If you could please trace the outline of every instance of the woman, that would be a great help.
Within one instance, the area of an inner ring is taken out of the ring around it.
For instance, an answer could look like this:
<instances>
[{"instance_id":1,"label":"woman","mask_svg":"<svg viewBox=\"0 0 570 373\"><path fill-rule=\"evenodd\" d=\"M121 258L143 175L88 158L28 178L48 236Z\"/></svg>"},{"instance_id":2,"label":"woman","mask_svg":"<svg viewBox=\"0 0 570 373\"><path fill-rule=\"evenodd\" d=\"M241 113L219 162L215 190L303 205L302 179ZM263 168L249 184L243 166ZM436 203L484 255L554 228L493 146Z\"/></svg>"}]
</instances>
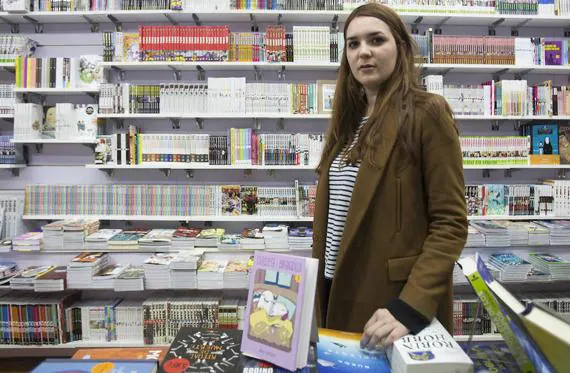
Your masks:
<instances>
[{"instance_id":1,"label":"woman","mask_svg":"<svg viewBox=\"0 0 570 373\"><path fill-rule=\"evenodd\" d=\"M323 154L318 168L319 176L314 223L313 257L320 259L317 293L317 311L321 327L364 333L361 344L370 347L385 345L406 334L419 332L436 316L451 333L452 323L452 271L466 240L467 222L462 161L458 132L449 107L444 98L424 91L418 81L418 71L414 63L415 45L398 15L388 7L371 3L357 8L348 18L344 28L345 44L335 95L332 118Z\"/></svg>"}]
</instances>

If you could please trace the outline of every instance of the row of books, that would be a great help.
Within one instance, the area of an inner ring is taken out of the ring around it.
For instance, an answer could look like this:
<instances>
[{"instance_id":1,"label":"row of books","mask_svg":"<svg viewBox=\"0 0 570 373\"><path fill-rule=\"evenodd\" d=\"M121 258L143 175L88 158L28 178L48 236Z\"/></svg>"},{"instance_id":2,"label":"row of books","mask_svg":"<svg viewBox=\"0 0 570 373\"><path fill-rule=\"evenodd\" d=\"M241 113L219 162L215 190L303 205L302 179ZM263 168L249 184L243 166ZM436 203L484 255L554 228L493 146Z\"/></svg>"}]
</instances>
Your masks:
<instances>
[{"instance_id":1,"label":"row of books","mask_svg":"<svg viewBox=\"0 0 570 373\"><path fill-rule=\"evenodd\" d=\"M23 153L17 148L16 144L11 142L12 136L0 136L0 164L14 164L22 162L23 158Z\"/></svg>"},{"instance_id":2,"label":"row of books","mask_svg":"<svg viewBox=\"0 0 570 373\"><path fill-rule=\"evenodd\" d=\"M267 216L300 217L311 216L314 212L314 199L316 195L316 185L301 186L295 181L294 186L286 187L244 186L234 185L123 185L118 184L106 185L29 185L25 186L25 214L39 214L128 215L151 216L235 216L244 215Z\"/></svg>"},{"instance_id":3,"label":"row of books","mask_svg":"<svg viewBox=\"0 0 570 373\"><path fill-rule=\"evenodd\" d=\"M136 165L166 165L176 163L183 163L189 165L265 165L316 166L320 160L324 139L324 134L260 134L251 129L229 128L226 135L188 134L177 135L169 134L141 134L136 126L130 125L128 133L119 133L99 136L95 150L95 164Z\"/></svg>"},{"instance_id":4,"label":"row of books","mask_svg":"<svg viewBox=\"0 0 570 373\"><path fill-rule=\"evenodd\" d=\"M318 81L314 83L246 83L246 77L233 77L229 78L208 78L206 84L184 83L163 83L159 85L133 85L129 83L115 84L104 83L100 85L99 109L101 114L116 114L120 113L131 114L163 114L188 112L193 113L213 113L220 114L227 113L240 114L271 113L296 114L311 114L325 111L329 112L332 108L328 106L319 105L319 97L325 98L330 105L334 96L334 81Z\"/></svg>"},{"instance_id":5,"label":"row of books","mask_svg":"<svg viewBox=\"0 0 570 373\"><path fill-rule=\"evenodd\" d=\"M428 75L423 78L423 83L428 91L444 96L456 115L506 115L521 116L534 115L557 116L568 115L570 111L570 94L568 86L553 86L552 81L548 80L531 86L526 80L515 80L487 81L479 85L444 85L443 75Z\"/></svg>"},{"instance_id":6,"label":"row of books","mask_svg":"<svg viewBox=\"0 0 570 373\"><path fill-rule=\"evenodd\" d=\"M118 229L98 229L100 221L89 219L70 220L58 221L42 226L42 232L30 232L15 236L4 245L1 252L8 252L12 250L18 252L49 251L66 251L75 252L84 250L103 251L131 250L135 252L140 249L162 251L161 252L190 250L194 248L223 249L239 250L243 249L252 250L309 250L312 245L312 229L307 227L292 227L282 224L268 224L261 228L245 228L238 234L229 233L223 228L211 228L205 229L180 227L176 229L151 229L135 228L122 230Z\"/></svg>"},{"instance_id":7,"label":"row of books","mask_svg":"<svg viewBox=\"0 0 570 373\"><path fill-rule=\"evenodd\" d=\"M339 62L344 46L344 36L335 29L325 26L293 26L292 32L287 32L284 25L268 25L263 33L256 30L249 32L231 32L229 26L148 26L140 25L137 33L109 32L103 33L104 61L110 62L133 61L228 61L251 62Z\"/></svg>"},{"instance_id":8,"label":"row of books","mask_svg":"<svg viewBox=\"0 0 570 373\"><path fill-rule=\"evenodd\" d=\"M32 103L16 103L14 106L14 140L21 140L53 139L64 140L95 140L99 132L98 111L98 104L82 104L58 103L54 106L44 106Z\"/></svg>"},{"instance_id":9,"label":"row of books","mask_svg":"<svg viewBox=\"0 0 570 373\"><path fill-rule=\"evenodd\" d=\"M18 56L29 56L33 54L37 46L37 43L23 35L12 33L14 34L0 34L0 63L14 63Z\"/></svg>"},{"instance_id":10,"label":"row of books","mask_svg":"<svg viewBox=\"0 0 570 373\"><path fill-rule=\"evenodd\" d=\"M570 222L565 220L547 221L531 221L527 222L515 221L497 221L490 220L486 221L474 221L470 222L466 247L490 247L513 246L554 246L567 245L570 238Z\"/></svg>"},{"instance_id":11,"label":"row of books","mask_svg":"<svg viewBox=\"0 0 570 373\"><path fill-rule=\"evenodd\" d=\"M48 57L40 58L24 56L18 56L15 61L15 84L17 88L53 88L64 89L68 88L89 89L97 89L99 84L103 79L101 65L102 57L98 55L82 55L78 58L62 57Z\"/></svg>"},{"instance_id":12,"label":"row of books","mask_svg":"<svg viewBox=\"0 0 570 373\"><path fill-rule=\"evenodd\" d=\"M0 191L0 247L4 246L4 243L8 244L10 241L4 241L18 235L24 233L26 229L23 224L22 217L24 205L24 196L23 192L17 191Z\"/></svg>"},{"instance_id":13,"label":"row of books","mask_svg":"<svg viewBox=\"0 0 570 373\"><path fill-rule=\"evenodd\" d=\"M14 111L13 107L16 102L16 96L14 92L14 84L0 84L0 115L13 115Z\"/></svg>"},{"instance_id":14,"label":"row of books","mask_svg":"<svg viewBox=\"0 0 570 373\"><path fill-rule=\"evenodd\" d=\"M0 326L0 344L27 345L59 344L76 341L108 342L113 341L121 341L150 344L166 344L171 342L181 326L235 329L242 327L245 304L245 300L237 298L223 298L219 296L178 296L166 293L159 297L151 297L144 300L103 299L79 300L80 292L68 290L64 292L24 294L17 291L10 292L0 297L0 310L3 322Z\"/></svg>"},{"instance_id":15,"label":"row of books","mask_svg":"<svg viewBox=\"0 0 570 373\"><path fill-rule=\"evenodd\" d=\"M348 11L366 3L361 0L328 0L324 1L310 0L259 0L255 1L241 0L217 0L213 1L169 0L154 1L148 0L139 1L127 0L108 0L95 2L84 0L73 1L69 0L16 0L6 3L3 10L11 12L34 11L51 12L74 11L136 10L158 10L193 11L246 10L256 10L260 9L273 10L343 10ZM433 0L419 1L388 0L383 3L399 11L413 11L453 13L464 13L538 15L563 15L570 12L569 6L566 0L552 1L544 3L536 0L523 2L515 0L483 1L472 3L458 4L452 0L437 1Z\"/></svg>"}]
</instances>

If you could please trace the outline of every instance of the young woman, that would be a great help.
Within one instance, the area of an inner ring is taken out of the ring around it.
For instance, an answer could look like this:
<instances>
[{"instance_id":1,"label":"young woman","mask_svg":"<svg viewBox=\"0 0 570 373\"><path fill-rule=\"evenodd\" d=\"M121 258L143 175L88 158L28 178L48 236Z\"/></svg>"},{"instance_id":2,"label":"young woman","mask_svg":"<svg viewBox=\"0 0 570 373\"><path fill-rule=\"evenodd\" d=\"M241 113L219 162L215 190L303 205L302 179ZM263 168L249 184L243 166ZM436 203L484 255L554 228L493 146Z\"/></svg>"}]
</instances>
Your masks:
<instances>
[{"instance_id":1,"label":"young woman","mask_svg":"<svg viewBox=\"0 0 570 373\"><path fill-rule=\"evenodd\" d=\"M327 133L327 140L318 170L319 177L314 224L313 257L320 259L319 275L317 287L317 311L321 327L364 333L361 343L368 348L391 343L402 335L420 332L435 316L452 332L452 271L467 238L467 222L462 159L458 133L450 108L443 97L425 92L419 83L418 72L414 62L416 46L399 16L389 8L372 2L357 8L348 18L344 28L345 46L337 81L331 125Z\"/></svg>"}]
</instances>

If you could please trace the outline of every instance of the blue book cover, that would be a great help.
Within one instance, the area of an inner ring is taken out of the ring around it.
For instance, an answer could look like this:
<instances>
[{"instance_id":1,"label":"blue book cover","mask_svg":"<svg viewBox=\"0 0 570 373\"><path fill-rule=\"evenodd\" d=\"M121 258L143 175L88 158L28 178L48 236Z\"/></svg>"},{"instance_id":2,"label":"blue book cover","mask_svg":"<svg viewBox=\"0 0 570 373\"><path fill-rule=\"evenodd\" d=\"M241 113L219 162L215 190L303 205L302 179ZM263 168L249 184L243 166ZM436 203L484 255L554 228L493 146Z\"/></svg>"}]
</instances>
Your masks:
<instances>
[{"instance_id":1,"label":"blue book cover","mask_svg":"<svg viewBox=\"0 0 570 373\"><path fill-rule=\"evenodd\" d=\"M361 334L355 333L349 333L326 329L319 329L318 334L319 340L317 344L317 371L320 373L335 372L373 372L377 373L390 372L390 367L388 359L384 350L372 351L368 351L360 348L360 344Z\"/></svg>"},{"instance_id":2,"label":"blue book cover","mask_svg":"<svg viewBox=\"0 0 570 373\"><path fill-rule=\"evenodd\" d=\"M31 373L91 373L95 372L102 373L155 373L157 370L157 361L153 360L83 360L61 359L47 359L35 368Z\"/></svg>"},{"instance_id":3,"label":"blue book cover","mask_svg":"<svg viewBox=\"0 0 570 373\"><path fill-rule=\"evenodd\" d=\"M465 342L459 342L459 344L472 360L474 365L474 373L487 373L491 372L496 373L522 373L513 355L504 341L485 341L483 342L475 342L471 343Z\"/></svg>"},{"instance_id":4,"label":"blue book cover","mask_svg":"<svg viewBox=\"0 0 570 373\"><path fill-rule=\"evenodd\" d=\"M532 124L532 155L559 155L558 142L558 124L544 124Z\"/></svg>"}]
</instances>

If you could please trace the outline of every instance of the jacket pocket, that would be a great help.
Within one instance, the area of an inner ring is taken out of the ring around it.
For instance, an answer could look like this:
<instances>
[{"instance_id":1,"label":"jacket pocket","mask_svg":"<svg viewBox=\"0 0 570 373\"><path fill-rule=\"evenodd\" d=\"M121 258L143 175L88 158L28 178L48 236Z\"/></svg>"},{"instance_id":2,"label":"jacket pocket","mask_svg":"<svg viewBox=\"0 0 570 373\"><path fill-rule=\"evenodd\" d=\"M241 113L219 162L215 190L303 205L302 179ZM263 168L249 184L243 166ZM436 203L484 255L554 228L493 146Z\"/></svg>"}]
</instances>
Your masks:
<instances>
[{"instance_id":1,"label":"jacket pocket","mask_svg":"<svg viewBox=\"0 0 570 373\"><path fill-rule=\"evenodd\" d=\"M408 278L410 272L419 256L418 254L413 256L387 259L388 277L390 281L406 281Z\"/></svg>"},{"instance_id":2,"label":"jacket pocket","mask_svg":"<svg viewBox=\"0 0 570 373\"><path fill-rule=\"evenodd\" d=\"M402 204L401 197L402 199L401 192L401 179L397 177L396 182L396 233L400 233L401 229L402 217Z\"/></svg>"}]
</instances>

